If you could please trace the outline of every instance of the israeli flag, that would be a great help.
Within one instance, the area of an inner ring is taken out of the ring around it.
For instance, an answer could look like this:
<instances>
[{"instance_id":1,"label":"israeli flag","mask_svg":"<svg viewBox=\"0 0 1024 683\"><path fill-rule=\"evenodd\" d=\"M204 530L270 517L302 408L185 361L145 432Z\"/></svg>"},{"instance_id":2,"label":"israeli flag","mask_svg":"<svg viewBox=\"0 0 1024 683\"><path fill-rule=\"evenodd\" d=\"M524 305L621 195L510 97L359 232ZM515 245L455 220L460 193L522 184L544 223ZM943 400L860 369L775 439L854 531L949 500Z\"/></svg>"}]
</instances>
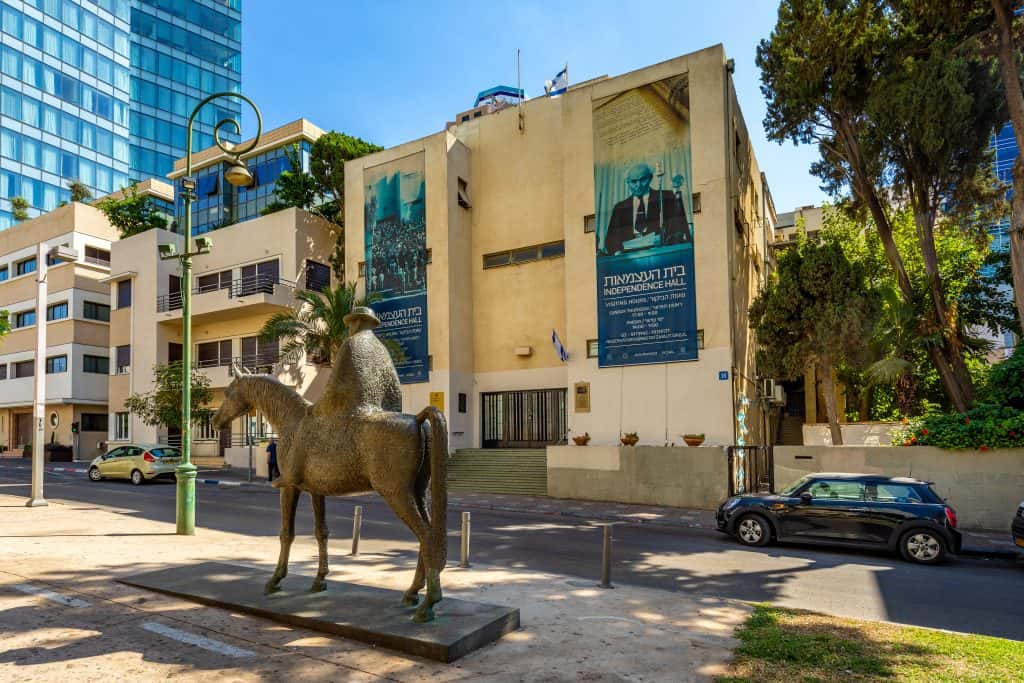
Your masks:
<instances>
[{"instance_id":1,"label":"israeli flag","mask_svg":"<svg viewBox=\"0 0 1024 683\"><path fill-rule=\"evenodd\" d=\"M557 354L562 362L567 362L569 358L569 354L565 349L556 332L553 328L551 339Z\"/></svg>"},{"instance_id":2,"label":"israeli flag","mask_svg":"<svg viewBox=\"0 0 1024 683\"><path fill-rule=\"evenodd\" d=\"M553 79L545 81L545 93L549 96L556 96L564 93L567 89L568 85L567 64Z\"/></svg>"}]
</instances>

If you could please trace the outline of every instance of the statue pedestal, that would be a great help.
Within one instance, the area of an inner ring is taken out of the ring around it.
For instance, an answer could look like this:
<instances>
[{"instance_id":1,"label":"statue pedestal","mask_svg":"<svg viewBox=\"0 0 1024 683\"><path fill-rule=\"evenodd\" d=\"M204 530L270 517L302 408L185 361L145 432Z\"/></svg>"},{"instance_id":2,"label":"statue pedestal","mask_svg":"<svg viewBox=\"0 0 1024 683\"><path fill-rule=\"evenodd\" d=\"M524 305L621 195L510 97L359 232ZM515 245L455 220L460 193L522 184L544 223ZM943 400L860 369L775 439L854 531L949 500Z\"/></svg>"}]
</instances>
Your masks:
<instances>
[{"instance_id":1,"label":"statue pedestal","mask_svg":"<svg viewBox=\"0 0 1024 683\"><path fill-rule=\"evenodd\" d=\"M327 590L317 593L304 592L312 583L312 577L289 575L282 583L282 591L268 596L263 594L263 587L273 568L262 570L212 562L148 572L120 579L121 583L178 597L207 605L255 615L286 624L332 634L442 662L451 662L519 628L519 609L444 597L434 608L436 619L422 625L411 621L415 607L400 607L401 592L356 584L329 580Z\"/></svg>"}]
</instances>

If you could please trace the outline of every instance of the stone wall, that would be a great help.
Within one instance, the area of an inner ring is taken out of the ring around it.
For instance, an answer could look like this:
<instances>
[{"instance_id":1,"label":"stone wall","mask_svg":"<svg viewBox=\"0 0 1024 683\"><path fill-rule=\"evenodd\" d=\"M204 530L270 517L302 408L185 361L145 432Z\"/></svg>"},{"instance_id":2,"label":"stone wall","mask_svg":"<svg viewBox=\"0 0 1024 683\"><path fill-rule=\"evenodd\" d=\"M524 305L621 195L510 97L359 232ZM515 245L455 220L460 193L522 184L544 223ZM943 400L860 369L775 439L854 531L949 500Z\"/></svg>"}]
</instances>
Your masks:
<instances>
[{"instance_id":1,"label":"stone wall","mask_svg":"<svg viewBox=\"0 0 1024 683\"><path fill-rule=\"evenodd\" d=\"M892 442L893 434L905 426L897 422L860 422L856 423L840 423L844 446L860 445L871 446L889 446ZM803 446L828 446L832 444L829 425L820 423L812 424L804 423L803 428Z\"/></svg>"},{"instance_id":2,"label":"stone wall","mask_svg":"<svg viewBox=\"0 0 1024 683\"><path fill-rule=\"evenodd\" d=\"M960 527L970 529L985 529L1008 532L1016 507L1024 498L1024 449L1008 449L982 452L974 450L948 450L931 447L799 446L778 446L774 449L776 488L781 488L803 475L818 472L878 473L893 476L909 476L933 482L935 490L957 510Z\"/></svg>"},{"instance_id":3,"label":"stone wall","mask_svg":"<svg viewBox=\"0 0 1024 683\"><path fill-rule=\"evenodd\" d=\"M557 498L578 499L713 509L727 497L727 465L725 447L682 447L552 446L547 448L548 495Z\"/></svg>"}]
</instances>

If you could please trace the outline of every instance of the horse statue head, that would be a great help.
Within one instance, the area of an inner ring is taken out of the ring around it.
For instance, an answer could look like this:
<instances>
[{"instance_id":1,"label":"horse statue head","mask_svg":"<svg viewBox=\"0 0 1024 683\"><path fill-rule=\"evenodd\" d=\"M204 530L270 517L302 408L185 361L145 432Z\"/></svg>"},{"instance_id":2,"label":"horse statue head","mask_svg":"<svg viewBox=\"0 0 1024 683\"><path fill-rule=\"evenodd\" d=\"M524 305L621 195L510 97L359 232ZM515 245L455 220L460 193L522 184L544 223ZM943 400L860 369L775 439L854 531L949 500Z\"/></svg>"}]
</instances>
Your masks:
<instances>
[{"instance_id":1,"label":"horse statue head","mask_svg":"<svg viewBox=\"0 0 1024 683\"><path fill-rule=\"evenodd\" d=\"M231 364L233 379L224 392L224 399L212 418L213 425L220 429L228 428L232 421L240 415L249 413L253 406L248 393L241 390L241 386L252 374L236 361Z\"/></svg>"}]
</instances>

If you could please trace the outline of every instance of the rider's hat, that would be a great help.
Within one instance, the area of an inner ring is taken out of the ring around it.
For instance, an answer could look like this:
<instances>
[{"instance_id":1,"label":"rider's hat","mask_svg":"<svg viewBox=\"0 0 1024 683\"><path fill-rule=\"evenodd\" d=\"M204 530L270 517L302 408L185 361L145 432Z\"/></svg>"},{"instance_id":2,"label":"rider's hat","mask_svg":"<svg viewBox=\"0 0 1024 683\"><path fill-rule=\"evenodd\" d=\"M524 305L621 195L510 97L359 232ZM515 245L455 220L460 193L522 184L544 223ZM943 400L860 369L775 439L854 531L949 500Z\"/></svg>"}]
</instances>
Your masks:
<instances>
[{"instance_id":1,"label":"rider's hat","mask_svg":"<svg viewBox=\"0 0 1024 683\"><path fill-rule=\"evenodd\" d=\"M380 321L372 309L366 306L357 306L352 309L350 313L343 317L343 321L347 326L357 321L363 321L368 324L368 329L375 329L380 325Z\"/></svg>"}]
</instances>

